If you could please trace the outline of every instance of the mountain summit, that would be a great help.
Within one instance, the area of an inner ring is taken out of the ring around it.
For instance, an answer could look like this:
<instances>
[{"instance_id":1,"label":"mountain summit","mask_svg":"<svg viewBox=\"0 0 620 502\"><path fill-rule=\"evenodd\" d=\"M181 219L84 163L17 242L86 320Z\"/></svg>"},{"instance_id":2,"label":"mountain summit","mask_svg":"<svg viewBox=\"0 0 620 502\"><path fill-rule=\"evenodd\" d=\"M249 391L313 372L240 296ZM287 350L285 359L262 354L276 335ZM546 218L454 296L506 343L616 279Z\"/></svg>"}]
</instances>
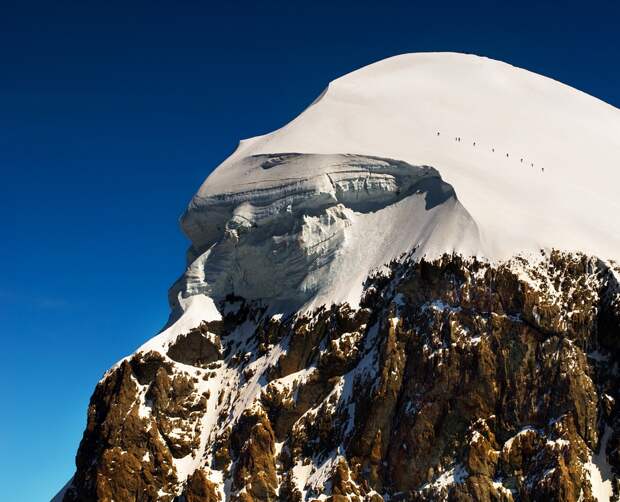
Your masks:
<instances>
[{"instance_id":1,"label":"mountain summit","mask_svg":"<svg viewBox=\"0 0 620 502\"><path fill-rule=\"evenodd\" d=\"M335 80L301 115L274 133L247 140L205 180L182 217L181 226L191 242L186 270L170 290L171 317L164 330L106 373L90 399L87 427L76 458L77 473L56 499L67 501L354 501L437 500L524 501L607 501L620 494L620 424L617 362L620 355L620 237L620 111L569 86L498 61L454 53L405 54L379 62Z\"/></svg>"}]
</instances>

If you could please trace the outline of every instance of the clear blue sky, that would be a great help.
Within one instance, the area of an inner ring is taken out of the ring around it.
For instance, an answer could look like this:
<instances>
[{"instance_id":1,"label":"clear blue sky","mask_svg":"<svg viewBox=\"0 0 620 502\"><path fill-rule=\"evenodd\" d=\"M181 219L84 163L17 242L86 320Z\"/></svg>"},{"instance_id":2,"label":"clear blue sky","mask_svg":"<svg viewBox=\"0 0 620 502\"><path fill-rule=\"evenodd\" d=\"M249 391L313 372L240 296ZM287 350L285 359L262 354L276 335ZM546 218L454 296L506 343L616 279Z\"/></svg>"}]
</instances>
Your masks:
<instances>
[{"instance_id":1,"label":"clear blue sky","mask_svg":"<svg viewBox=\"0 0 620 502\"><path fill-rule=\"evenodd\" d=\"M239 139L272 131L298 114L335 77L377 60L400 53L422 51L462 51L493 57L553 77L620 107L620 9L617 2L554 6L560 2L515 3L515 8L501 5L508 2L271 2L211 4L206 2L0 2L0 228L0 331L4 357L0 407L0 497L1 501L47 501L74 472L74 456L84 427L89 396L104 370L154 334L167 318L166 289L183 270L186 244L176 222L186 203L208 173L233 150Z\"/></svg>"}]
</instances>

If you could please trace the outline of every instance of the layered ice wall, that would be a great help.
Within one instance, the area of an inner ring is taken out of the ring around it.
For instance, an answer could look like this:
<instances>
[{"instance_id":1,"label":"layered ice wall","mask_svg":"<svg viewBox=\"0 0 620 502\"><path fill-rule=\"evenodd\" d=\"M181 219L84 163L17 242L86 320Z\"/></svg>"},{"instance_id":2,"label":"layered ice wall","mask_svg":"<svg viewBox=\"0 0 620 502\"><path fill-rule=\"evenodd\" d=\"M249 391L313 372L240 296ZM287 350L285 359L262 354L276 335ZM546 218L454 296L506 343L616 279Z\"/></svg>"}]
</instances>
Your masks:
<instances>
[{"instance_id":1,"label":"layered ice wall","mask_svg":"<svg viewBox=\"0 0 620 502\"><path fill-rule=\"evenodd\" d=\"M216 171L205 183L193 199L182 219L182 227L191 240L188 270L171 290L171 301L174 306L179 298L202 293L219 300L230 293L249 299L263 299L275 308L289 310L340 301L357 302L364 280L370 272L409 251L428 254L445 250L455 238L475 252L479 243L476 225L458 201L453 188L442 180L438 170L428 166L416 166L397 160L348 154L328 155L286 153L274 155L257 155L243 158L224 171Z\"/></svg>"}]
</instances>

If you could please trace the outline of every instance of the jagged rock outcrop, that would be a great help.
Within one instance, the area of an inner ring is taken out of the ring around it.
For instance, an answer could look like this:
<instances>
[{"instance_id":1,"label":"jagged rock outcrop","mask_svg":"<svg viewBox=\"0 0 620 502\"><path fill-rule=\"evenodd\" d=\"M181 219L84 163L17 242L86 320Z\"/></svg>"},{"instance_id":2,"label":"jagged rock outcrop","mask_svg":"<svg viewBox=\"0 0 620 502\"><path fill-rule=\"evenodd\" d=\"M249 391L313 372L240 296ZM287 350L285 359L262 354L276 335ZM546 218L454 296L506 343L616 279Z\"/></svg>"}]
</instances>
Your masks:
<instances>
[{"instance_id":1,"label":"jagged rock outcrop","mask_svg":"<svg viewBox=\"0 0 620 502\"><path fill-rule=\"evenodd\" d=\"M226 314L222 322L201 324L158 352L138 353L109 371L97 387L90 404L87 425L77 458L77 473L65 501L302 501L323 498L334 501L428 500L533 501L594 501L602 486L620 494L616 470L620 468L620 423L617 363L620 356L620 271L616 265L582 255L556 252L494 264L449 254L432 261L398 261L367 280L359 309L344 304L284 318L269 316L265 307L231 297L219 307Z\"/></svg>"}]
</instances>

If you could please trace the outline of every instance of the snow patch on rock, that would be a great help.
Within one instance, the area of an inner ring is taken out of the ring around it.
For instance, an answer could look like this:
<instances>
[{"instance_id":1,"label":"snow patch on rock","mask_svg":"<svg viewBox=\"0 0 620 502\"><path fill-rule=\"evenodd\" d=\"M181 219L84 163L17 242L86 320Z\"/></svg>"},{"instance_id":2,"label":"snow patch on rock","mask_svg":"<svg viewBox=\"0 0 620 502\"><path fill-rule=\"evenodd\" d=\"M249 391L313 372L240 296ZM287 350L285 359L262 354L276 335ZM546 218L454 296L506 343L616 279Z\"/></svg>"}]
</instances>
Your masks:
<instances>
[{"instance_id":1,"label":"snow patch on rock","mask_svg":"<svg viewBox=\"0 0 620 502\"><path fill-rule=\"evenodd\" d=\"M593 495L598 502L609 502L613 494L613 486L612 481L614 477L612 472L612 468L607 459L605 450L609 439L613 431L610 426L606 426L601 439L598 453L593 454L589 460L584 466L589 476Z\"/></svg>"}]
</instances>

